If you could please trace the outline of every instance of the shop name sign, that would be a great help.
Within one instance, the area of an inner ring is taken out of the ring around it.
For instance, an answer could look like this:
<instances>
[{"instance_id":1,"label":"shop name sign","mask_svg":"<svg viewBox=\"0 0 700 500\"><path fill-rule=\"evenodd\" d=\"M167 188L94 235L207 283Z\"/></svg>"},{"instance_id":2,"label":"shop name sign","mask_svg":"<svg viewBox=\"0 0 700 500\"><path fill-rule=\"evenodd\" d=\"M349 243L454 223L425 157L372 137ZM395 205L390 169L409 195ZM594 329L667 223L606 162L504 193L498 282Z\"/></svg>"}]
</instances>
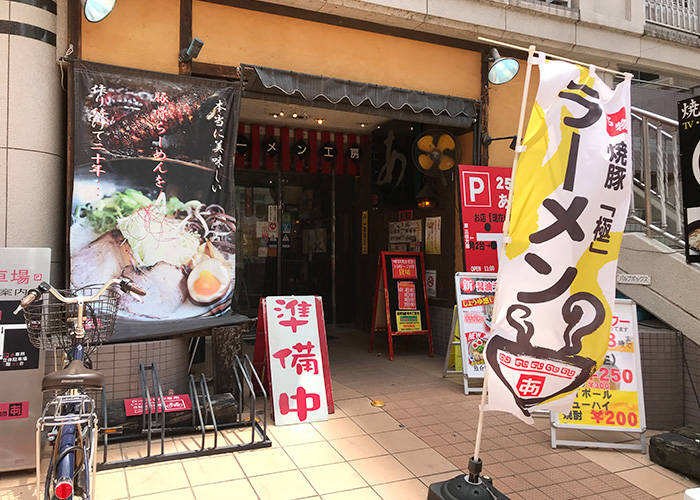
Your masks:
<instances>
[{"instance_id":1,"label":"shop name sign","mask_svg":"<svg viewBox=\"0 0 700 500\"><path fill-rule=\"evenodd\" d=\"M630 284L650 286L652 284L651 275L633 274L617 274L617 284Z\"/></svg>"}]
</instances>

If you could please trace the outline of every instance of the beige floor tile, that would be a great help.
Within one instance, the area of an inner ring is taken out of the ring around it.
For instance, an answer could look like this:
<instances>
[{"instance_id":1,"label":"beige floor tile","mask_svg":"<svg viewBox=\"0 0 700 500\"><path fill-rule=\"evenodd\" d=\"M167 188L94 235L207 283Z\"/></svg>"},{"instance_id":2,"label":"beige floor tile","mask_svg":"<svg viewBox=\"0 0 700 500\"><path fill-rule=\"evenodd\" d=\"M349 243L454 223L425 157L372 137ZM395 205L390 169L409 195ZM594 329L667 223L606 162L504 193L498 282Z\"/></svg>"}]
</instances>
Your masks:
<instances>
[{"instance_id":1,"label":"beige floor tile","mask_svg":"<svg viewBox=\"0 0 700 500\"><path fill-rule=\"evenodd\" d=\"M365 431L369 434L373 434L401 429L399 422L387 413L383 412L381 413L366 415L361 415L353 417L353 421Z\"/></svg>"},{"instance_id":2,"label":"beige floor tile","mask_svg":"<svg viewBox=\"0 0 700 500\"><path fill-rule=\"evenodd\" d=\"M395 453L419 449L428 447L427 444L407 429L401 429L399 430L375 434L371 437L391 453Z\"/></svg>"},{"instance_id":3,"label":"beige floor tile","mask_svg":"<svg viewBox=\"0 0 700 500\"><path fill-rule=\"evenodd\" d=\"M285 450L298 468L304 468L343 462L343 458L326 440L321 442L311 443L286 447Z\"/></svg>"},{"instance_id":4,"label":"beige floor tile","mask_svg":"<svg viewBox=\"0 0 700 500\"><path fill-rule=\"evenodd\" d=\"M296 424L284 426L268 426L268 432L276 442L283 446L288 446L312 442L323 441L323 437L312 424L306 423Z\"/></svg>"},{"instance_id":5,"label":"beige floor tile","mask_svg":"<svg viewBox=\"0 0 700 500\"><path fill-rule=\"evenodd\" d=\"M362 476L365 481L372 486L379 484L409 479L413 477L410 471L391 455L386 455L375 457L352 461L350 465Z\"/></svg>"},{"instance_id":6,"label":"beige floor tile","mask_svg":"<svg viewBox=\"0 0 700 500\"><path fill-rule=\"evenodd\" d=\"M227 481L244 478L245 476L239 464L232 454L224 454L215 456L190 459L181 461L184 467L191 486L196 486L218 482Z\"/></svg>"},{"instance_id":7,"label":"beige floor tile","mask_svg":"<svg viewBox=\"0 0 700 500\"><path fill-rule=\"evenodd\" d=\"M403 452L395 454L394 457L398 460L417 477L429 475L450 471L455 469L454 465L434 450L430 448Z\"/></svg>"},{"instance_id":8,"label":"beige floor tile","mask_svg":"<svg viewBox=\"0 0 700 500\"><path fill-rule=\"evenodd\" d=\"M356 489L368 486L362 477L347 463L342 463L304 469L302 471L304 475L319 494L323 495L352 489Z\"/></svg>"},{"instance_id":9,"label":"beige floor tile","mask_svg":"<svg viewBox=\"0 0 700 500\"><path fill-rule=\"evenodd\" d=\"M97 472L95 487L91 493L93 497L102 500L116 500L129 497L126 480L126 475L124 470L118 470L114 471Z\"/></svg>"},{"instance_id":10,"label":"beige floor tile","mask_svg":"<svg viewBox=\"0 0 700 500\"><path fill-rule=\"evenodd\" d=\"M195 500L195 496L191 488L187 487L153 494L149 494L141 496L133 496L130 498L137 500Z\"/></svg>"},{"instance_id":11,"label":"beige floor tile","mask_svg":"<svg viewBox=\"0 0 700 500\"><path fill-rule=\"evenodd\" d=\"M427 496L428 490L424 484L419 479L412 479L408 480L374 486L374 489L380 496L384 500L425 500Z\"/></svg>"},{"instance_id":12,"label":"beige floor tile","mask_svg":"<svg viewBox=\"0 0 700 500\"><path fill-rule=\"evenodd\" d=\"M641 464L624 454L616 450L608 449L582 449L576 451L583 456L612 472L617 472L641 467Z\"/></svg>"},{"instance_id":13,"label":"beige floor tile","mask_svg":"<svg viewBox=\"0 0 700 500\"><path fill-rule=\"evenodd\" d=\"M381 500L381 497L371 488L362 488L335 493L327 494L323 496L323 500Z\"/></svg>"},{"instance_id":14,"label":"beige floor tile","mask_svg":"<svg viewBox=\"0 0 700 500\"><path fill-rule=\"evenodd\" d=\"M240 480L229 481L193 487L196 500L236 499L237 500L258 500L258 497L247 479L238 479Z\"/></svg>"},{"instance_id":15,"label":"beige floor tile","mask_svg":"<svg viewBox=\"0 0 700 500\"><path fill-rule=\"evenodd\" d=\"M285 452L280 448L267 448L241 453L235 455L244 472L248 477L281 472L296 469L295 465Z\"/></svg>"},{"instance_id":16,"label":"beige floor tile","mask_svg":"<svg viewBox=\"0 0 700 500\"><path fill-rule=\"evenodd\" d=\"M360 459L388 454L387 450L380 445L370 435L362 435L341 439L333 440L329 442L342 456L347 461Z\"/></svg>"},{"instance_id":17,"label":"beige floor tile","mask_svg":"<svg viewBox=\"0 0 700 500\"><path fill-rule=\"evenodd\" d=\"M334 408L334 412L328 415L329 420L334 419L342 418L347 416L338 406L336 401L336 403Z\"/></svg>"},{"instance_id":18,"label":"beige floor tile","mask_svg":"<svg viewBox=\"0 0 700 500\"><path fill-rule=\"evenodd\" d=\"M347 416L354 416L370 414L383 412L383 408L371 406L372 399L365 397L360 398L346 399L338 402L337 405Z\"/></svg>"},{"instance_id":19,"label":"beige floor tile","mask_svg":"<svg viewBox=\"0 0 700 500\"><path fill-rule=\"evenodd\" d=\"M641 489L658 498L664 496L666 496L680 492L686 489L681 483L675 481L648 467L619 472L618 475Z\"/></svg>"},{"instance_id":20,"label":"beige floor tile","mask_svg":"<svg viewBox=\"0 0 700 500\"><path fill-rule=\"evenodd\" d=\"M361 435L366 433L350 418L346 417L322 422L312 423L313 427L327 440L332 440Z\"/></svg>"},{"instance_id":21,"label":"beige floor tile","mask_svg":"<svg viewBox=\"0 0 700 500\"><path fill-rule=\"evenodd\" d=\"M334 401L336 402L347 399L351 399L360 397L364 396L360 392L345 386L338 387L339 384L333 383L333 393Z\"/></svg>"},{"instance_id":22,"label":"beige floor tile","mask_svg":"<svg viewBox=\"0 0 700 500\"><path fill-rule=\"evenodd\" d=\"M291 500L304 498L316 495L318 493L299 470L294 470L249 478L251 484L258 496L260 500Z\"/></svg>"},{"instance_id":23,"label":"beige floor tile","mask_svg":"<svg viewBox=\"0 0 700 500\"><path fill-rule=\"evenodd\" d=\"M166 491L189 487L189 483L183 467L180 462L170 462L170 463L142 466L125 469L129 493L132 497L163 492Z\"/></svg>"},{"instance_id":24,"label":"beige floor tile","mask_svg":"<svg viewBox=\"0 0 700 500\"><path fill-rule=\"evenodd\" d=\"M456 469L455 470L441 473L424 476L419 478L427 487L434 483L442 482L450 480L456 477L465 474L461 471Z\"/></svg>"},{"instance_id":25,"label":"beige floor tile","mask_svg":"<svg viewBox=\"0 0 700 500\"><path fill-rule=\"evenodd\" d=\"M648 454L643 454L637 451L621 451L624 455L636 461L645 466L649 466L655 464L649 458Z\"/></svg>"}]
</instances>

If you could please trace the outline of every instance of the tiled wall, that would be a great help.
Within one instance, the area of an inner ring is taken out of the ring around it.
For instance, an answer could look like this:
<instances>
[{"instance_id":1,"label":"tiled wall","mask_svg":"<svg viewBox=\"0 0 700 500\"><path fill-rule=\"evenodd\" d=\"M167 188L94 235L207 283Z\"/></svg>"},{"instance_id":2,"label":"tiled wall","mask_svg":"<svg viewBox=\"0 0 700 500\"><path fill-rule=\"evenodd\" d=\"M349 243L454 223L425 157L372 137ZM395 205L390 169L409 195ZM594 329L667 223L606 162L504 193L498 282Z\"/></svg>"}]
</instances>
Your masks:
<instances>
[{"instance_id":1,"label":"tiled wall","mask_svg":"<svg viewBox=\"0 0 700 500\"><path fill-rule=\"evenodd\" d=\"M685 401L685 425L700 426L700 403L698 400L700 397L700 346L687 338L683 337L683 348L687 365L683 367L685 390L684 389ZM688 372L688 366L690 373L690 379Z\"/></svg>"},{"instance_id":2,"label":"tiled wall","mask_svg":"<svg viewBox=\"0 0 700 500\"><path fill-rule=\"evenodd\" d=\"M188 371L189 359L187 339L171 339L167 340L101 346L91 357L93 361L93 368L104 374L108 400L120 400L141 396L139 369L140 362L147 366L155 362L163 392L166 396L171 388L175 394L188 393ZM54 364L52 353L47 353L47 372L53 370Z\"/></svg>"},{"instance_id":3,"label":"tiled wall","mask_svg":"<svg viewBox=\"0 0 700 500\"><path fill-rule=\"evenodd\" d=\"M683 371L680 342L675 332L668 329L655 329L639 325L639 332L642 372L646 419L647 427L651 429L664 430L684 425L683 410Z\"/></svg>"}]
</instances>

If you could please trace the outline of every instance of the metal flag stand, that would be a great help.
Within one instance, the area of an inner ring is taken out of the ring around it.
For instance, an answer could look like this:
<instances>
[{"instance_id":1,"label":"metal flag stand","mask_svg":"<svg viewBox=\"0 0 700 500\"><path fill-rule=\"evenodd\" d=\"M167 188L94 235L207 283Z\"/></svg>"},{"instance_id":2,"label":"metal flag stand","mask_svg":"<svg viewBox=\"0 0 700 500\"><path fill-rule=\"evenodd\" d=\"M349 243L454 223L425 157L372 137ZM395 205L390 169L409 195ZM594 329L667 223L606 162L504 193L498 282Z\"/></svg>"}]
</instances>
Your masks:
<instances>
[{"instance_id":1,"label":"metal flag stand","mask_svg":"<svg viewBox=\"0 0 700 500\"><path fill-rule=\"evenodd\" d=\"M430 484L427 500L460 500L491 498L502 500L508 498L493 487L491 478L487 476L480 477L483 464L479 457L483 427L484 408L487 402L488 380L490 369L487 362L483 385L483 389L479 411L474 456L470 458L468 469L469 475L460 475L454 478L443 482ZM512 181L503 228L503 244L501 250L501 257L505 252L506 245L509 241L510 217L516 170L520 154L525 150L525 146L521 145L526 107L530 82L533 59L537 49L533 44L527 48L485 38L479 37L480 41L509 48L528 52L527 66L517 132L515 153L512 166L511 177ZM581 66L588 66L588 64L561 57L549 55L539 52L538 54L543 60L547 57L564 61ZM626 76L627 74L605 68L596 68L602 71ZM498 303L498 286L494 303Z\"/></svg>"}]
</instances>

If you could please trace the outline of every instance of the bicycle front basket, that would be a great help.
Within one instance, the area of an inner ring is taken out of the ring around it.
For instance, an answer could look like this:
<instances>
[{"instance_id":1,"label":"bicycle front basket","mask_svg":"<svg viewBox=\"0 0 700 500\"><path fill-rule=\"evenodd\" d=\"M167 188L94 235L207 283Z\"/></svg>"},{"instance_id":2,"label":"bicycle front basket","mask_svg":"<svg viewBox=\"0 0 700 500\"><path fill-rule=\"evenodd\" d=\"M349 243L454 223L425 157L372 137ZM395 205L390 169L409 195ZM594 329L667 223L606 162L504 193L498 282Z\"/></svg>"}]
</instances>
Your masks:
<instances>
[{"instance_id":1,"label":"bicycle front basket","mask_svg":"<svg viewBox=\"0 0 700 500\"><path fill-rule=\"evenodd\" d=\"M23 310L29 339L32 344L39 349L68 348L73 344L71 334L74 332L78 314L78 305L62 303L49 293L44 293L41 298L37 299ZM119 298L118 292L111 286L96 300L84 303L83 310L83 326L85 330L85 343L94 345L107 341L111 336L114 330ZM101 287L87 287L82 289L72 290L58 290L64 297L90 297L99 291Z\"/></svg>"}]
</instances>

